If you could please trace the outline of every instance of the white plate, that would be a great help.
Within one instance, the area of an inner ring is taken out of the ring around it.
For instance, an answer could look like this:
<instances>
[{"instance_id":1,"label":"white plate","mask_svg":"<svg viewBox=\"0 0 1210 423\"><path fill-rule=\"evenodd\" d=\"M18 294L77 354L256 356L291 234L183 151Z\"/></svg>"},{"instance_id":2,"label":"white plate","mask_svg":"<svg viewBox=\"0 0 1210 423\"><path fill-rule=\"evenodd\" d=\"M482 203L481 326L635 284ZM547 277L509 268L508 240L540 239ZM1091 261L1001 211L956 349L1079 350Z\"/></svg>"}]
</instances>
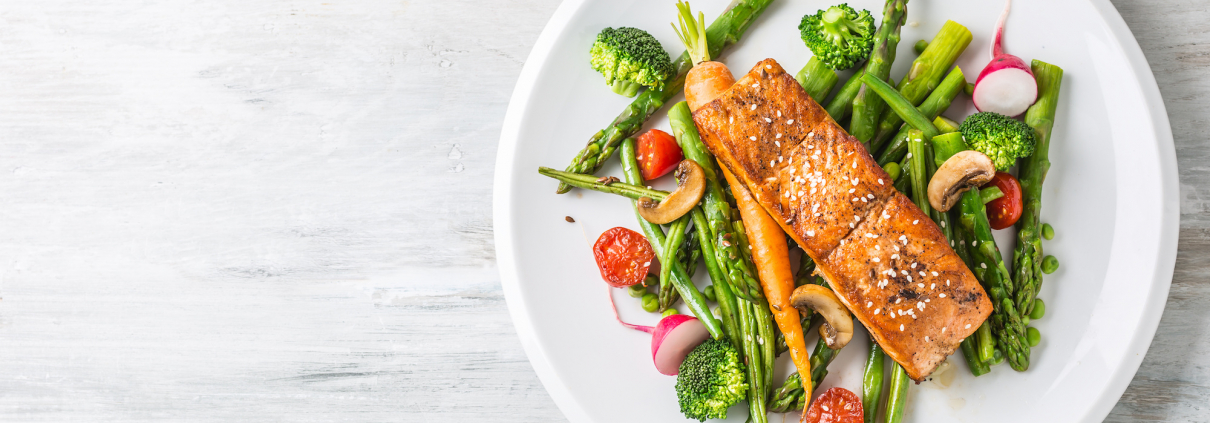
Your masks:
<instances>
[{"instance_id":1,"label":"white plate","mask_svg":"<svg viewBox=\"0 0 1210 423\"><path fill-rule=\"evenodd\" d=\"M1141 362L1158 323L1169 288L1175 256L1179 214L1176 164L1169 124L1156 84L1140 49L1114 7L1106 0L1017 0L1005 33L1007 50L1028 60L1038 58L1066 69L1050 154L1053 164L1045 188L1042 217L1056 228L1057 237L1044 246L1063 263L1058 273L1047 276L1039 296L1047 301L1047 316L1033 324L1044 334L1042 344L1033 350L1031 369L1022 374L1000 365L988 376L972 378L959 357L953 359L956 378L947 389L928 383L910 388L909 421L1101 421L1119 398ZM681 421L673 388L674 378L658 375L650 361L648 336L615 324L605 299L606 288L592 260L589 244L601 231L618 225L638 229L628 201L609 195L581 190L555 196L555 182L536 173L538 166L563 168L589 138L622 110L629 100L613 94L588 64L588 49L598 31L605 26L633 26L650 30L674 55L682 51L669 25L675 15L674 1L568 0L561 5L539 38L517 84L502 131L495 180L494 217L497 256L510 312L532 365L560 409L573 422ZM974 32L974 42L958 63L972 81L987 60L988 37L1003 3L998 0L914 1L910 4L893 77L905 74L915 40L931 37L947 18L964 24ZM759 60L770 56L793 72L810 58L795 29L801 16L834 2L776 0L722 59L738 77ZM865 345L855 341L832 365L824 385L858 389ZM657 316L641 311L635 300L616 292L623 319L636 323L654 324ZM726 0L694 0L694 6L711 19L726 7ZM962 95L946 115L960 118L973 111ZM880 14L882 0L856 0L849 4ZM731 421L742 421L747 411L741 406L731 408ZM615 159L598 174L621 175ZM668 129L662 112L646 126ZM1006 257L1011 257L1010 236L999 234ZM569 214L580 224L563 222Z\"/></svg>"}]
</instances>

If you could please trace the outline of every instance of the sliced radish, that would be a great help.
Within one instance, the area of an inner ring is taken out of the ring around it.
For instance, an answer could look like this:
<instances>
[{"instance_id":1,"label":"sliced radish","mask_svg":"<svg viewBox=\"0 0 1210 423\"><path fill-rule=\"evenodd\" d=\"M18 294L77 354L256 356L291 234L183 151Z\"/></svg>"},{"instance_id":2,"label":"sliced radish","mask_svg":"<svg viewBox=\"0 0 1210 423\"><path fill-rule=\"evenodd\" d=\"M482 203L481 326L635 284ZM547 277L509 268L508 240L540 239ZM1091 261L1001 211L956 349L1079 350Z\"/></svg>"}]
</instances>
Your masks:
<instances>
[{"instance_id":1,"label":"sliced radish","mask_svg":"<svg viewBox=\"0 0 1210 423\"><path fill-rule=\"evenodd\" d=\"M991 60L980 73L975 83L972 99L976 108L983 112L994 112L1009 116L1017 116L1023 114L1037 99L1037 84L1028 64L1022 58L1003 52L1002 37L1004 25L1011 7L1011 0L1006 0L1006 5L997 23L991 47Z\"/></svg>"},{"instance_id":2,"label":"sliced radish","mask_svg":"<svg viewBox=\"0 0 1210 423\"><path fill-rule=\"evenodd\" d=\"M611 307L618 322L624 326L651 334L652 338L651 346L653 361L657 370L662 374L673 376L678 374L680 365L691 351L710 337L709 333L699 320L691 316L679 314L670 315L661 319L655 327L631 324L621 320L617 313L616 306L613 301L612 290L609 294Z\"/></svg>"}]
</instances>

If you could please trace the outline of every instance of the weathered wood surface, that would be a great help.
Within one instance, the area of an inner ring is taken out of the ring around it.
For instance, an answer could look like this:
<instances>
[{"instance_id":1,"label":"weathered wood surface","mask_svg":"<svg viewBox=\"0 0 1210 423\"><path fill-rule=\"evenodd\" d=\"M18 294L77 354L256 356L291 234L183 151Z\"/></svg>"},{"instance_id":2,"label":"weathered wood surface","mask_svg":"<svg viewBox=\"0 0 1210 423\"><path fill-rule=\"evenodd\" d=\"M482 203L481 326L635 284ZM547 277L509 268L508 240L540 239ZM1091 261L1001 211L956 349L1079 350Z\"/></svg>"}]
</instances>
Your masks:
<instances>
[{"instance_id":1,"label":"weathered wood surface","mask_svg":"<svg viewBox=\"0 0 1210 423\"><path fill-rule=\"evenodd\" d=\"M496 274L490 222L491 177L501 120L522 63L558 0L490 1L239 1L179 2L50 0L0 4L0 255L0 421L459 421L487 418L501 422L563 421L525 359L508 316ZM1209 120L1210 5L1194 0L1115 1L1150 60L1169 110L1180 162L1182 206L1180 252L1168 305L1149 354L1109 421L1210 421L1210 203L1210 146L1204 134Z\"/></svg>"}]
</instances>

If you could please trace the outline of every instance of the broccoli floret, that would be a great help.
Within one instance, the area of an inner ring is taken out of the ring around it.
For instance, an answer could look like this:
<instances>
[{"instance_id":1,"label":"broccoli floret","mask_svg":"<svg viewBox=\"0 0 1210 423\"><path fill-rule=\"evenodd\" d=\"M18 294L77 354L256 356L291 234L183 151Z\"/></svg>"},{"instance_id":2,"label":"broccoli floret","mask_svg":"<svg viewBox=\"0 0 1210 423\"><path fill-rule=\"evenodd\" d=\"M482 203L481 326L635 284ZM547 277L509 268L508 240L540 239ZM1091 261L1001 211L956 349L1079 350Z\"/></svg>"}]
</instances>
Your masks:
<instances>
[{"instance_id":1,"label":"broccoli floret","mask_svg":"<svg viewBox=\"0 0 1210 423\"><path fill-rule=\"evenodd\" d=\"M1033 129L1023 122L994 112L981 112L970 116L963 121L959 127L961 133L968 146L972 149L983 153L991 159L998 170L1004 171L1013 165L1018 158L1029 157L1034 151L1036 140L1036 135Z\"/></svg>"},{"instance_id":2,"label":"broccoli floret","mask_svg":"<svg viewBox=\"0 0 1210 423\"><path fill-rule=\"evenodd\" d=\"M743 399L748 389L743 366L739 360L739 354L729 341L711 339L696 347L685 359L680 367L675 386L681 411L685 417L702 421L709 419L725 419L728 408Z\"/></svg>"},{"instance_id":3,"label":"broccoli floret","mask_svg":"<svg viewBox=\"0 0 1210 423\"><path fill-rule=\"evenodd\" d=\"M799 26L801 37L814 54L826 65L836 70L845 70L853 67L869 56L873 45L876 28L873 17L868 10L857 11L845 4L840 4L818 12L813 15L808 14L803 17Z\"/></svg>"},{"instance_id":4,"label":"broccoli floret","mask_svg":"<svg viewBox=\"0 0 1210 423\"><path fill-rule=\"evenodd\" d=\"M636 28L623 27L615 29L607 27L599 33L590 51L592 68L603 74L614 92L629 97L634 97L641 88L662 89L665 80L675 73L671 60L659 41L647 32Z\"/></svg>"}]
</instances>

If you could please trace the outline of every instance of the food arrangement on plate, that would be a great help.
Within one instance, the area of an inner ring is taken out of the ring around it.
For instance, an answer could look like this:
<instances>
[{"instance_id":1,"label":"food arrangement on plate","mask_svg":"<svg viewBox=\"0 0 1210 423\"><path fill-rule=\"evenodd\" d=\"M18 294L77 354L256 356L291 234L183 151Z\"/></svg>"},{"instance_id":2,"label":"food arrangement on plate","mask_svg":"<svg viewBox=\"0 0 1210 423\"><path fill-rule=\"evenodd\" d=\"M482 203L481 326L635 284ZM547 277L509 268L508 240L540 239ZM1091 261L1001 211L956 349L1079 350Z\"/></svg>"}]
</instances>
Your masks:
<instances>
[{"instance_id":1,"label":"food arrangement on plate","mask_svg":"<svg viewBox=\"0 0 1210 423\"><path fill-rule=\"evenodd\" d=\"M619 323L652 334L652 356L657 372L677 378L675 388L682 414L696 420L726 418L729 407L746 401L750 421L768 422L768 413L798 411L809 422L902 421L910 382L926 380L951 354L959 353L975 377L1003 363L1016 372L1026 371L1041 334L1028 323L1044 316L1045 304L1036 297L1044 276L1057 270L1057 259L1043 255L1042 240L1053 238L1053 229L1040 220L1041 187L1049 167L1048 152L1063 70L1041 60L1025 61L1004 51L1000 36L1011 5L1007 3L993 32L991 59L971 85L955 62L967 51L973 35L965 26L949 20L931 40L916 42L914 59L906 75L890 75L907 12L907 0L888 0L876 24L874 13L839 4L802 17L798 30L814 56L793 76L772 58L759 62L737 80L716 57L737 41L773 0L740 0L709 25L684 2L677 2L674 28L687 51L673 60L653 36L638 28L603 28L590 48L591 64L613 92L635 99L608 127L598 132L564 171L542 167L538 172L559 181L559 194L577 187L630 198L642 234L618 226L601 234L591 250L607 286L626 290L649 311L664 314L655 327ZM826 375L829 363L852 338L858 323L872 336L860 394L836 387L816 397L813 392ZM941 116L958 95L970 95L979 112L956 122ZM686 100L666 107L672 133L654 129L638 135L641 126L683 90ZM1015 229L1017 241L1010 272L991 231ZM796 371L783 381L775 380L774 361L787 351ZM622 177L595 175L615 155L622 164ZM647 183L672 173L677 186L670 192L653 189ZM700 291L691 279L702 263L712 283ZM814 349L805 344L812 329L820 334ZM677 314L675 303L682 301L693 316ZM855 70L843 84L838 71ZM890 375L883 374L887 357L891 358Z\"/></svg>"}]
</instances>

